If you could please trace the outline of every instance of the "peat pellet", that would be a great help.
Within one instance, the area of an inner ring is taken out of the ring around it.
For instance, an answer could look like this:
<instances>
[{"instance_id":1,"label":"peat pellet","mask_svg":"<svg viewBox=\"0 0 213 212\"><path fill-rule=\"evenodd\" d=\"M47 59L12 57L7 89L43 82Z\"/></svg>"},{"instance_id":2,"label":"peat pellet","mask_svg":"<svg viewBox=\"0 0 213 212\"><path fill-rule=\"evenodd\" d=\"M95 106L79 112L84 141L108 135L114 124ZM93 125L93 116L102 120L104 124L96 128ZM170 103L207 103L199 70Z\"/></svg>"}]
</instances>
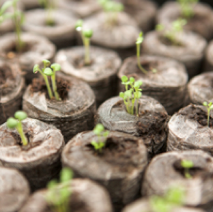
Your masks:
<instances>
[{"instance_id":1,"label":"peat pellet","mask_svg":"<svg viewBox=\"0 0 213 212\"><path fill-rule=\"evenodd\" d=\"M116 25L114 26L110 26L106 23L107 19L106 20L107 16L104 12L100 12L98 13L93 15L88 18L86 18L84 24L85 28L89 28L93 30L93 35L91 39L92 44L97 45L103 47L109 48L114 50L119 54L122 59L128 56L131 56L133 51L135 52L135 43L139 33L140 33L140 30L135 20L127 14L124 12L119 12L117 19L118 20Z\"/></svg>"},{"instance_id":2,"label":"peat pellet","mask_svg":"<svg viewBox=\"0 0 213 212\"><path fill-rule=\"evenodd\" d=\"M91 0L77 0L79 1L73 0L60 0L58 3L58 7L61 9L66 10L66 11L74 13L77 17L81 18L85 18L92 15L97 12L101 10L101 8L97 1Z\"/></svg>"},{"instance_id":3,"label":"peat pellet","mask_svg":"<svg viewBox=\"0 0 213 212\"><path fill-rule=\"evenodd\" d=\"M22 71L25 77L27 84L31 82L34 77L36 77L36 76L33 72L33 68L35 64L41 64L42 59L52 60L55 55L55 46L49 41L45 38L44 37L28 33L23 33L21 38L24 44L24 46L23 51L19 53L16 48L16 36L14 33L10 33L0 37L0 56L9 61L9 63L15 63L19 64L20 68Z\"/></svg>"},{"instance_id":4,"label":"peat pellet","mask_svg":"<svg viewBox=\"0 0 213 212\"><path fill-rule=\"evenodd\" d=\"M28 183L24 176L18 171L17 170L3 167L0 167L0 212L15 212L19 210L23 205L29 197L30 191Z\"/></svg>"},{"instance_id":5,"label":"peat pellet","mask_svg":"<svg viewBox=\"0 0 213 212\"><path fill-rule=\"evenodd\" d=\"M112 212L112 208L109 196L105 189L90 180L86 179L73 179L68 185L71 192L71 196L69 200L69 207L68 211L77 212ZM44 189L36 192L31 196L23 207L18 211L21 212L49 212L51 206L47 203L45 195L46 195L48 190Z\"/></svg>"},{"instance_id":6,"label":"peat pellet","mask_svg":"<svg viewBox=\"0 0 213 212\"><path fill-rule=\"evenodd\" d=\"M213 161L212 157L208 154L200 150L195 151L171 152L165 153L155 157L151 162L146 170L143 183L142 190L142 195L146 196L159 195L165 195L169 188L173 186L178 186L184 189L185 192L184 205L205 209L205 211L211 211L212 206L213 202L213 192L212 188L213 184L213 176L212 172L213 166ZM192 161L194 167L189 169L190 179L185 177L185 172L181 165L181 160L187 160Z\"/></svg>"},{"instance_id":7,"label":"peat pellet","mask_svg":"<svg viewBox=\"0 0 213 212\"><path fill-rule=\"evenodd\" d=\"M193 7L194 16L193 16L187 20L187 24L184 27L184 29L192 31L197 33L203 37L208 40L212 39L213 35L213 27L212 23L213 19L213 14L212 9L209 5L202 3L196 3ZM183 17L181 14L181 9L180 5L176 2L166 2L163 6L159 11L156 19L157 23L162 24L167 26L172 24L172 22L178 19Z\"/></svg>"},{"instance_id":8,"label":"peat pellet","mask_svg":"<svg viewBox=\"0 0 213 212\"><path fill-rule=\"evenodd\" d=\"M190 103L202 105L204 101L208 102L212 101L213 103L213 95L212 91L213 87L213 73L211 72L207 73L204 73L199 75L192 78L188 84L187 89L187 93L186 104L188 104Z\"/></svg>"},{"instance_id":9,"label":"peat pellet","mask_svg":"<svg viewBox=\"0 0 213 212\"><path fill-rule=\"evenodd\" d=\"M184 31L176 36L181 45L172 45L169 43L165 42L165 40L157 31L153 31L148 33L147 33L144 39L142 46L142 50L144 54L156 55L161 56L168 57L176 60L184 64L186 67L189 77L190 78L200 73L201 64L204 57L204 52L207 45L207 43L205 39L197 34L190 32Z\"/></svg>"},{"instance_id":10,"label":"peat pellet","mask_svg":"<svg viewBox=\"0 0 213 212\"><path fill-rule=\"evenodd\" d=\"M61 75L57 77L57 87L62 100L58 101L54 99L51 100L48 98L46 86L43 84L45 80L34 81L33 84L28 86L24 94L23 99L23 109L27 113L29 117L38 119L47 123L55 126L60 129L63 135L66 143L70 139L75 135L80 132L93 129L94 125L94 117L96 110L95 101L95 97L93 92L90 87L86 83L79 80L75 78Z\"/></svg>"},{"instance_id":11,"label":"peat pellet","mask_svg":"<svg viewBox=\"0 0 213 212\"><path fill-rule=\"evenodd\" d=\"M44 187L48 181L49 181L53 178L57 177L61 167L60 158L61 153L64 146L65 145L63 137L60 131L55 128L55 127L35 119L27 118L22 122L24 134L25 134L28 140L28 145L24 146L21 143L21 139L16 129L11 130L7 128L6 123L0 126L0 167L8 167L17 169L26 177L30 184L32 190Z\"/></svg>"},{"instance_id":12,"label":"peat pellet","mask_svg":"<svg viewBox=\"0 0 213 212\"><path fill-rule=\"evenodd\" d=\"M151 56L143 55L140 59L141 66L147 70L147 74L145 74L138 68L137 61L137 57L132 57L128 58L124 61L122 66L119 71L118 76L120 80L119 81L120 91L124 91L125 87L120 81L123 75L130 77L134 77L136 81L140 79L143 83L141 87L144 95L150 96L154 98L160 102L165 108L167 110L168 114L172 114L178 110L184 103L188 78L186 70L183 64L171 59L157 56ZM158 72L152 73L154 68Z\"/></svg>"},{"instance_id":13,"label":"peat pellet","mask_svg":"<svg viewBox=\"0 0 213 212\"><path fill-rule=\"evenodd\" d=\"M62 162L63 166L71 168L73 170L76 177L89 178L103 185L108 191L111 197L112 202L116 208L124 205L134 200L138 195L143 173L147 163L147 150L142 139L120 132L110 132L108 136L104 147L100 153L94 150L94 147L90 144L93 140L97 141L99 137L92 132L94 131L89 131L87 132L83 132L77 135L71 140L68 143L65 147L62 154Z\"/></svg>"},{"instance_id":14,"label":"peat pellet","mask_svg":"<svg viewBox=\"0 0 213 212\"><path fill-rule=\"evenodd\" d=\"M113 131L118 131L126 133L142 138L147 148L151 157L155 154L160 152L162 147L165 145L167 137L167 120L168 116L166 111L164 107L156 100L151 97L146 96L142 96L139 100L139 116L134 115L130 115L126 110L123 100L119 97L114 97L104 102L99 108L97 112L96 122L103 124L106 129Z\"/></svg>"},{"instance_id":15,"label":"peat pellet","mask_svg":"<svg viewBox=\"0 0 213 212\"><path fill-rule=\"evenodd\" d=\"M205 53L205 57L204 66L202 71L204 72L208 72L213 71L213 39L208 45L208 46Z\"/></svg>"},{"instance_id":16,"label":"peat pellet","mask_svg":"<svg viewBox=\"0 0 213 212\"><path fill-rule=\"evenodd\" d=\"M150 199L144 198L142 199L140 199L126 206L122 211L123 212L155 212L155 210L153 208L153 204ZM169 211L172 212L203 212L205 211L200 209L194 208L193 208L177 206L174 205Z\"/></svg>"},{"instance_id":17,"label":"peat pellet","mask_svg":"<svg viewBox=\"0 0 213 212\"><path fill-rule=\"evenodd\" d=\"M210 119L209 123L210 127L207 126L207 108L201 105L195 105L191 104L183 108L173 115L170 120L168 124L167 151L189 150L193 150L200 149L204 151L209 152L213 156L213 147L212 136L213 130L212 125L213 127L213 111L210 112Z\"/></svg>"},{"instance_id":18,"label":"peat pellet","mask_svg":"<svg viewBox=\"0 0 213 212\"><path fill-rule=\"evenodd\" d=\"M23 29L27 32L32 33L46 37L48 39L58 47L56 48L61 48L65 47L70 46L74 43L75 29L75 24L77 20L77 19L74 15L65 13L63 10L53 10L52 13L53 22L51 26L47 24L48 13L46 10L42 9L37 9L35 10L29 10L31 11L25 13L25 21L23 27Z\"/></svg>"},{"instance_id":19,"label":"peat pellet","mask_svg":"<svg viewBox=\"0 0 213 212\"><path fill-rule=\"evenodd\" d=\"M15 112L21 108L22 102L22 97L24 92L25 84L24 78L21 75L21 71L18 65L8 63L0 59L0 124L3 124L9 117L14 115Z\"/></svg>"},{"instance_id":20,"label":"peat pellet","mask_svg":"<svg viewBox=\"0 0 213 212\"><path fill-rule=\"evenodd\" d=\"M97 105L99 105L106 100L117 94L117 73L119 68L121 64L121 60L117 53L111 50L109 50L92 46L90 49L91 61L91 65L84 65L84 56L85 52L84 47L76 47L63 49L58 52L55 58L55 62L60 64L62 69L63 74L72 76L82 80L90 85L90 86L94 92L96 99Z\"/></svg>"}]
</instances>

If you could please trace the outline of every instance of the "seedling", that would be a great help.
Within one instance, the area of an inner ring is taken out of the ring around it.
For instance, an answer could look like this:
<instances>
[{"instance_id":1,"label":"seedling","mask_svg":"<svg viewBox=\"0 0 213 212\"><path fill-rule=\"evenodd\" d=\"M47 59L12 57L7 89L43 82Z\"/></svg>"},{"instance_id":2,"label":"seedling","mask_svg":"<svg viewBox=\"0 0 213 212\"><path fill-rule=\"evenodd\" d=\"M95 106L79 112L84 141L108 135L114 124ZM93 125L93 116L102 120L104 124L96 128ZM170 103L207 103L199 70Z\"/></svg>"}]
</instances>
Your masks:
<instances>
[{"instance_id":1,"label":"seedling","mask_svg":"<svg viewBox=\"0 0 213 212\"><path fill-rule=\"evenodd\" d=\"M165 26L161 24L159 24L156 26L156 30L160 32L163 32L163 36L173 44L176 45L181 45L181 44L178 40L177 36L183 31L183 26L186 25L187 21L184 19L178 19L173 22L171 27L169 28L171 29L165 29Z\"/></svg>"},{"instance_id":2,"label":"seedling","mask_svg":"<svg viewBox=\"0 0 213 212\"><path fill-rule=\"evenodd\" d=\"M61 67L60 65L55 63L50 66L51 62L47 60L43 60L43 67L44 68L40 69L38 64L35 65L33 71L33 73L37 73L39 72L43 77L45 81L47 87L49 98L51 99L53 98L53 94L54 93L55 98L56 100L60 100L60 99L59 95L57 91L56 78L56 71L60 71ZM48 76L52 77L51 78L52 85L53 91L53 93L52 94L52 91L49 83Z\"/></svg>"},{"instance_id":3,"label":"seedling","mask_svg":"<svg viewBox=\"0 0 213 212\"><path fill-rule=\"evenodd\" d=\"M24 16L22 12L18 9L17 4L19 0L9 0L11 1L6 1L2 6L0 10L0 24L4 22L5 20L10 19L14 22L15 29L16 33L16 50L20 53L24 46L24 44L21 38L21 27L24 21ZM6 11L10 8L12 8L12 12L8 12Z\"/></svg>"},{"instance_id":4,"label":"seedling","mask_svg":"<svg viewBox=\"0 0 213 212\"><path fill-rule=\"evenodd\" d=\"M67 168L63 168L60 174L60 182L57 182L57 180L53 180L49 182L47 186L48 190L45 197L46 197L46 200L51 207L54 212L68 212L69 210L69 201L71 194L70 183L73 176L73 174L71 170Z\"/></svg>"},{"instance_id":5,"label":"seedling","mask_svg":"<svg viewBox=\"0 0 213 212\"><path fill-rule=\"evenodd\" d=\"M93 34L93 31L90 29L83 30L83 22L82 20L78 20L76 23L76 30L80 32L81 34L82 39L85 49L85 54L84 61L85 65L89 65L91 64L90 55L90 40Z\"/></svg>"},{"instance_id":6,"label":"seedling","mask_svg":"<svg viewBox=\"0 0 213 212\"><path fill-rule=\"evenodd\" d=\"M115 2L112 0L98 0L99 3L102 7L106 14L106 24L109 26L113 26L117 24L118 22L118 13L124 10L124 8L123 4L116 2Z\"/></svg>"},{"instance_id":7,"label":"seedling","mask_svg":"<svg viewBox=\"0 0 213 212\"><path fill-rule=\"evenodd\" d=\"M203 102L203 105L206 107L207 111L207 126L209 127L210 113L210 112L213 108L213 103L212 102L206 103L208 102Z\"/></svg>"},{"instance_id":8,"label":"seedling","mask_svg":"<svg viewBox=\"0 0 213 212\"><path fill-rule=\"evenodd\" d=\"M194 167L194 165L192 161L188 160L182 160L181 163L181 165L184 169L184 174L187 179L193 178L192 177L189 172L189 169Z\"/></svg>"},{"instance_id":9,"label":"seedling","mask_svg":"<svg viewBox=\"0 0 213 212\"><path fill-rule=\"evenodd\" d=\"M23 146L26 146L28 143L28 141L23 131L23 129L21 121L22 121L27 118L27 114L25 112L21 111L17 111L14 116L15 118L12 117L8 118L6 124L8 128L12 129L16 128L16 129L18 132L21 138L21 139Z\"/></svg>"},{"instance_id":10,"label":"seedling","mask_svg":"<svg viewBox=\"0 0 213 212\"><path fill-rule=\"evenodd\" d=\"M195 4L200 0L177 0L178 4L179 3L181 10L181 14L184 18L188 19L194 16L194 13L193 8L194 4Z\"/></svg>"},{"instance_id":11,"label":"seedling","mask_svg":"<svg viewBox=\"0 0 213 212\"><path fill-rule=\"evenodd\" d=\"M126 91L124 92L120 92L119 96L122 98L126 107L127 112L132 115L134 115L134 109L136 106L136 113L135 113L138 117L138 101L142 95L142 89L140 89L141 84L142 86L142 81L134 81L136 80L132 77L131 76L129 80L128 77L124 75L121 79L122 80L122 84L126 86L125 87ZM136 105L135 107L135 103L136 101Z\"/></svg>"},{"instance_id":12,"label":"seedling","mask_svg":"<svg viewBox=\"0 0 213 212\"><path fill-rule=\"evenodd\" d=\"M39 1L39 5L40 3L45 9L47 13L46 22L47 25L49 26L53 26L54 24L53 13L52 13L56 6L55 0L37 0Z\"/></svg>"},{"instance_id":13,"label":"seedling","mask_svg":"<svg viewBox=\"0 0 213 212\"><path fill-rule=\"evenodd\" d=\"M152 209L155 212L170 212L173 208L178 207L183 205L183 202L185 194L184 190L180 187L174 186L175 187L171 187L163 197L157 196L155 196L151 197L150 201Z\"/></svg>"},{"instance_id":14,"label":"seedling","mask_svg":"<svg viewBox=\"0 0 213 212\"><path fill-rule=\"evenodd\" d=\"M91 143L92 146L93 144L94 149L99 152L102 152L102 150L105 146L106 141L109 134L109 131L105 130L104 131L104 126L101 124L97 124L93 131L95 135L99 136L98 137L98 141L93 140Z\"/></svg>"}]
</instances>

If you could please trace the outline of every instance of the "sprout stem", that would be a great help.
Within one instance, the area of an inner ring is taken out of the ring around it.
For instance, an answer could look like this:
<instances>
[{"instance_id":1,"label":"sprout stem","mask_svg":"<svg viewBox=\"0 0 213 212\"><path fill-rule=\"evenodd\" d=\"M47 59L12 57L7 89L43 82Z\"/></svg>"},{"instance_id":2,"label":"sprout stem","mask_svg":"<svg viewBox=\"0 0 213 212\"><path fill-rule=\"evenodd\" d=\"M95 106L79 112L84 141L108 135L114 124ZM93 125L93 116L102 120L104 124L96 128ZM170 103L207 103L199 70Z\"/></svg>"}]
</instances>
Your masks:
<instances>
[{"instance_id":1,"label":"sprout stem","mask_svg":"<svg viewBox=\"0 0 213 212\"><path fill-rule=\"evenodd\" d=\"M55 75L55 71L53 71L53 75L51 77L53 89L54 95L56 99L56 100L60 100L59 95L57 91L56 79Z\"/></svg>"},{"instance_id":2,"label":"sprout stem","mask_svg":"<svg viewBox=\"0 0 213 212\"><path fill-rule=\"evenodd\" d=\"M51 100L53 97L52 90L51 90L48 79L46 75L43 75L47 88L49 97Z\"/></svg>"},{"instance_id":3,"label":"sprout stem","mask_svg":"<svg viewBox=\"0 0 213 212\"><path fill-rule=\"evenodd\" d=\"M141 66L140 57L140 44L135 45L137 46L137 63L140 70L145 74L147 74L147 71Z\"/></svg>"},{"instance_id":4,"label":"sprout stem","mask_svg":"<svg viewBox=\"0 0 213 212\"><path fill-rule=\"evenodd\" d=\"M25 147L28 143L28 141L23 131L23 129L21 121L19 121L16 127L17 130L21 138L23 144Z\"/></svg>"},{"instance_id":5,"label":"sprout stem","mask_svg":"<svg viewBox=\"0 0 213 212\"><path fill-rule=\"evenodd\" d=\"M209 128L210 113L210 110L212 109L208 108L207 112L208 110L207 120L207 124Z\"/></svg>"},{"instance_id":6,"label":"sprout stem","mask_svg":"<svg viewBox=\"0 0 213 212\"><path fill-rule=\"evenodd\" d=\"M85 37L84 41L85 47L85 64L88 65L91 63L90 58L90 39Z\"/></svg>"}]
</instances>

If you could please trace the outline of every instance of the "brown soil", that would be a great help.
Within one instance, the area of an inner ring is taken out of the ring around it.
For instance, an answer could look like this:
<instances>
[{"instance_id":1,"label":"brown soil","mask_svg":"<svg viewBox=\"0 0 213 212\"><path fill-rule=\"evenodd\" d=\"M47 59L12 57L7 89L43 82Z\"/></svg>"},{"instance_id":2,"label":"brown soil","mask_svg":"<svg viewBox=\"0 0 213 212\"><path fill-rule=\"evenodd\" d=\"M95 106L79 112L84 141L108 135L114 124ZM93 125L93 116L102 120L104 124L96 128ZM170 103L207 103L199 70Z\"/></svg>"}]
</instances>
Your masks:
<instances>
[{"instance_id":1,"label":"brown soil","mask_svg":"<svg viewBox=\"0 0 213 212\"><path fill-rule=\"evenodd\" d=\"M186 107L184 111L180 111L179 114L187 117L187 119L192 119L196 120L199 124L203 126L207 126L207 112L206 112L199 108L194 107L194 105L191 105L191 107ZM213 120L210 116L209 122L209 126L212 127L213 125Z\"/></svg>"},{"instance_id":2,"label":"brown soil","mask_svg":"<svg viewBox=\"0 0 213 212\"><path fill-rule=\"evenodd\" d=\"M127 139L120 137L122 138L112 138L112 137L107 139L105 147L103 148L101 152L96 151L92 145L91 144L85 145L92 151L95 156L102 158L102 160L103 160L111 164L119 166L123 170L127 170L129 166L133 166L136 167L136 164L132 163L132 161L130 160L132 157L132 155L136 155L138 154L138 150L137 149L138 145L135 141L131 140L128 137ZM120 141L118 143L118 139L122 141Z\"/></svg>"},{"instance_id":3,"label":"brown soil","mask_svg":"<svg viewBox=\"0 0 213 212\"><path fill-rule=\"evenodd\" d=\"M5 84L7 80L13 80L14 82L14 77L10 69L6 66L2 67L0 67L0 85L1 85Z\"/></svg>"},{"instance_id":4,"label":"brown soil","mask_svg":"<svg viewBox=\"0 0 213 212\"><path fill-rule=\"evenodd\" d=\"M13 59L17 54L21 54L27 52L31 49L31 45L29 43L25 43L24 42L23 47L20 52L19 50L18 52L15 41L11 46L11 48L6 50L6 55L8 59Z\"/></svg>"},{"instance_id":5,"label":"brown soil","mask_svg":"<svg viewBox=\"0 0 213 212\"><path fill-rule=\"evenodd\" d=\"M68 92L71 87L71 82L68 80L63 79L59 77L56 77L57 90L59 95L62 100L66 100L68 97ZM46 94L46 98L49 99L49 97L45 82L43 78L41 77L37 78L34 78L32 82L31 91L34 92L45 92ZM51 87L51 81L49 77L49 82Z\"/></svg>"},{"instance_id":6,"label":"brown soil","mask_svg":"<svg viewBox=\"0 0 213 212\"><path fill-rule=\"evenodd\" d=\"M89 66L93 64L94 63L96 62L93 60L92 59L89 65L86 65L84 61L84 56L80 56L79 54L78 58L77 56L73 62L73 65L76 69L80 69L85 66ZM70 61L71 62L72 64L72 61Z\"/></svg>"}]
</instances>

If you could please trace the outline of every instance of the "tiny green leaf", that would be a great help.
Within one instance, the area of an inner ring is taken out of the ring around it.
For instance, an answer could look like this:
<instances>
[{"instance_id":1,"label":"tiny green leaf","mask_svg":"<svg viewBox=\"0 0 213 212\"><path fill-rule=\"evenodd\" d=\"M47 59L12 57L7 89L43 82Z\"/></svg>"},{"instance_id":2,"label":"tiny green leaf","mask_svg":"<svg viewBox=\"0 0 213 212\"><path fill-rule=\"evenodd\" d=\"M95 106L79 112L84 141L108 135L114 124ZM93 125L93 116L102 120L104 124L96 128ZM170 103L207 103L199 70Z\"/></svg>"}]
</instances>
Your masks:
<instances>
[{"instance_id":1,"label":"tiny green leaf","mask_svg":"<svg viewBox=\"0 0 213 212\"><path fill-rule=\"evenodd\" d=\"M33 73L37 73L39 70L39 66L40 65L36 64L33 69Z\"/></svg>"},{"instance_id":2,"label":"tiny green leaf","mask_svg":"<svg viewBox=\"0 0 213 212\"><path fill-rule=\"evenodd\" d=\"M45 59L46 60L42 60L43 63L45 67L47 67L51 64L50 61Z\"/></svg>"},{"instance_id":3,"label":"tiny green leaf","mask_svg":"<svg viewBox=\"0 0 213 212\"><path fill-rule=\"evenodd\" d=\"M53 70L52 72L51 68L46 68L45 67L44 74L48 76L52 76L53 74Z\"/></svg>"},{"instance_id":4,"label":"tiny green leaf","mask_svg":"<svg viewBox=\"0 0 213 212\"><path fill-rule=\"evenodd\" d=\"M184 168L190 169L188 168L193 168L194 165L192 161L188 160L182 160L181 162L181 166Z\"/></svg>"},{"instance_id":5,"label":"tiny green leaf","mask_svg":"<svg viewBox=\"0 0 213 212\"><path fill-rule=\"evenodd\" d=\"M99 134L100 133L104 130L104 126L101 124L97 124L94 129L93 131L95 134Z\"/></svg>"},{"instance_id":6,"label":"tiny green leaf","mask_svg":"<svg viewBox=\"0 0 213 212\"><path fill-rule=\"evenodd\" d=\"M66 182L72 179L73 178L73 174L71 170L68 168L63 168L60 174L60 181L62 182Z\"/></svg>"},{"instance_id":7,"label":"tiny green leaf","mask_svg":"<svg viewBox=\"0 0 213 212\"><path fill-rule=\"evenodd\" d=\"M120 92L119 95L121 98L124 98L124 93L122 92Z\"/></svg>"},{"instance_id":8,"label":"tiny green leaf","mask_svg":"<svg viewBox=\"0 0 213 212\"><path fill-rule=\"evenodd\" d=\"M15 119L11 117L12 118L8 118L6 124L8 128L12 129L16 127L18 123L19 122Z\"/></svg>"},{"instance_id":9,"label":"tiny green leaf","mask_svg":"<svg viewBox=\"0 0 213 212\"><path fill-rule=\"evenodd\" d=\"M14 4L13 3L12 1L6 1L2 6L0 10L0 16L10 7Z\"/></svg>"},{"instance_id":10,"label":"tiny green leaf","mask_svg":"<svg viewBox=\"0 0 213 212\"><path fill-rule=\"evenodd\" d=\"M17 111L14 116L14 117L20 121L21 121L27 118L27 114L25 112L21 111Z\"/></svg>"},{"instance_id":11,"label":"tiny green leaf","mask_svg":"<svg viewBox=\"0 0 213 212\"><path fill-rule=\"evenodd\" d=\"M61 66L59 64L55 63L51 65L51 68L55 71L60 71L61 70Z\"/></svg>"},{"instance_id":12,"label":"tiny green leaf","mask_svg":"<svg viewBox=\"0 0 213 212\"><path fill-rule=\"evenodd\" d=\"M137 88L139 88L143 83L143 82L139 80L140 81L136 81L134 84L134 87Z\"/></svg>"},{"instance_id":13,"label":"tiny green leaf","mask_svg":"<svg viewBox=\"0 0 213 212\"><path fill-rule=\"evenodd\" d=\"M203 102L203 104L204 106L208 106L208 103L207 102Z\"/></svg>"},{"instance_id":14,"label":"tiny green leaf","mask_svg":"<svg viewBox=\"0 0 213 212\"><path fill-rule=\"evenodd\" d=\"M127 82L128 81L128 77L124 75L124 76L121 77L122 82Z\"/></svg>"},{"instance_id":15,"label":"tiny green leaf","mask_svg":"<svg viewBox=\"0 0 213 212\"><path fill-rule=\"evenodd\" d=\"M84 37L89 38L91 38L93 34L93 31L90 29L86 29L88 30L84 30L83 33Z\"/></svg>"},{"instance_id":16,"label":"tiny green leaf","mask_svg":"<svg viewBox=\"0 0 213 212\"><path fill-rule=\"evenodd\" d=\"M83 24L83 20L81 19L80 19L76 22L75 27L77 29L82 29Z\"/></svg>"}]
</instances>

